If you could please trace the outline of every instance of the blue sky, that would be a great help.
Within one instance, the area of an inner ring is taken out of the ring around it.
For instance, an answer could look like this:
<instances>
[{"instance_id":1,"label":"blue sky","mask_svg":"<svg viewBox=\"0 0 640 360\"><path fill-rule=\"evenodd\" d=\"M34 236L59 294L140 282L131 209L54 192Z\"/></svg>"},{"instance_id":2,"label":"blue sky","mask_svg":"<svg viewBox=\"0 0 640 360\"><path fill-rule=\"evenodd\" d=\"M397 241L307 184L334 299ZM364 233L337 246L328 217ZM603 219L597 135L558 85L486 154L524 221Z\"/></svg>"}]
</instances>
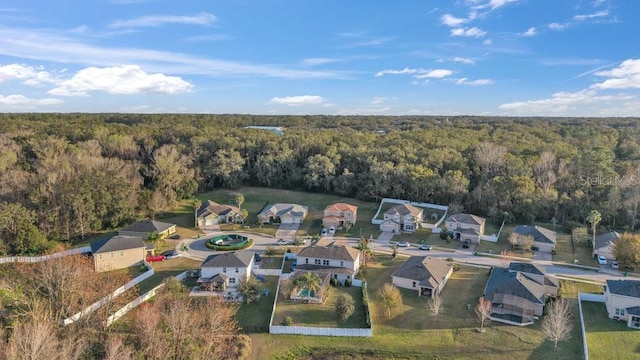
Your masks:
<instances>
[{"instance_id":1,"label":"blue sky","mask_svg":"<svg viewBox=\"0 0 640 360\"><path fill-rule=\"evenodd\" d=\"M30 0L12 1L0 0L0 112L95 112L409 115L640 116L640 0L451 0L447 1L319 0L245 0L187 1L161 0Z\"/></svg>"}]
</instances>

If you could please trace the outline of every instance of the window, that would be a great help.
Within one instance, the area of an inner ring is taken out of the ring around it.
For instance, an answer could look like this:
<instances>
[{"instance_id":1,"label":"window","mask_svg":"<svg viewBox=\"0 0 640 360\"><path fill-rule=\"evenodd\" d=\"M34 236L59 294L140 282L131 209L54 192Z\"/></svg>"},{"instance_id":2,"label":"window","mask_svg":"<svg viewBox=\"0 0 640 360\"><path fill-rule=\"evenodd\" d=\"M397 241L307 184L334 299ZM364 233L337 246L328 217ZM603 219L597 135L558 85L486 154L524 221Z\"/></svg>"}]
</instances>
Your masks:
<instances>
[{"instance_id":1,"label":"window","mask_svg":"<svg viewBox=\"0 0 640 360\"><path fill-rule=\"evenodd\" d=\"M625 315L625 309L620 309L616 308L615 310L615 314L616 316L620 316L621 317Z\"/></svg>"},{"instance_id":2,"label":"window","mask_svg":"<svg viewBox=\"0 0 640 360\"><path fill-rule=\"evenodd\" d=\"M307 258L305 258L305 264L309 264L309 259Z\"/></svg>"},{"instance_id":3,"label":"window","mask_svg":"<svg viewBox=\"0 0 640 360\"><path fill-rule=\"evenodd\" d=\"M239 268L236 267L235 270L236 274L237 273L239 272Z\"/></svg>"},{"instance_id":4,"label":"window","mask_svg":"<svg viewBox=\"0 0 640 360\"><path fill-rule=\"evenodd\" d=\"M102 260L102 254L99 254L99 259Z\"/></svg>"},{"instance_id":5,"label":"window","mask_svg":"<svg viewBox=\"0 0 640 360\"><path fill-rule=\"evenodd\" d=\"M413 230L413 225L405 225L405 230Z\"/></svg>"},{"instance_id":6,"label":"window","mask_svg":"<svg viewBox=\"0 0 640 360\"><path fill-rule=\"evenodd\" d=\"M414 282L416 281L412 282L412 287L414 287L415 289L416 285L416 282Z\"/></svg>"},{"instance_id":7,"label":"window","mask_svg":"<svg viewBox=\"0 0 640 360\"><path fill-rule=\"evenodd\" d=\"M314 262L316 265L320 265L321 264L320 259L315 259Z\"/></svg>"},{"instance_id":8,"label":"window","mask_svg":"<svg viewBox=\"0 0 640 360\"><path fill-rule=\"evenodd\" d=\"M329 260L322 260L322 265L327 266L329 266Z\"/></svg>"},{"instance_id":9,"label":"window","mask_svg":"<svg viewBox=\"0 0 640 360\"><path fill-rule=\"evenodd\" d=\"M341 261L340 264L341 267L344 267L344 261Z\"/></svg>"},{"instance_id":10,"label":"window","mask_svg":"<svg viewBox=\"0 0 640 360\"><path fill-rule=\"evenodd\" d=\"M110 254L111 259L112 258L114 257L114 253L112 251Z\"/></svg>"},{"instance_id":11,"label":"window","mask_svg":"<svg viewBox=\"0 0 640 360\"><path fill-rule=\"evenodd\" d=\"M223 268L223 273L226 273L227 271L227 269L225 268Z\"/></svg>"},{"instance_id":12,"label":"window","mask_svg":"<svg viewBox=\"0 0 640 360\"><path fill-rule=\"evenodd\" d=\"M230 284L234 284L236 283L236 279L234 278L229 278L229 282Z\"/></svg>"}]
</instances>

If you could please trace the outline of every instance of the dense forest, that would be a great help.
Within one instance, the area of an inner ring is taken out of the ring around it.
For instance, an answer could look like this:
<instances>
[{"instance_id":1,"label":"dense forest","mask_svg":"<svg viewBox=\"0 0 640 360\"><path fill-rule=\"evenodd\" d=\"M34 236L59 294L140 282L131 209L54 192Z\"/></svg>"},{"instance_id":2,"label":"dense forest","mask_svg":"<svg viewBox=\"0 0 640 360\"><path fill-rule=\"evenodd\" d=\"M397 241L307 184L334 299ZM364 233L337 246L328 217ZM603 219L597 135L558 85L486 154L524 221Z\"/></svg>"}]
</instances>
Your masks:
<instances>
[{"instance_id":1,"label":"dense forest","mask_svg":"<svg viewBox=\"0 0 640 360\"><path fill-rule=\"evenodd\" d=\"M637 118L520 118L456 117L296 116L134 114L5 114L0 119L0 253L36 253L46 250L56 241L69 241L97 231L121 226L135 219L171 208L180 199L191 198L198 192L249 185L328 193L374 201L384 197L391 197L449 205L454 212L467 211L499 221L553 221L566 224L584 221L590 210L597 209L602 213L602 226L628 231L636 230L640 200L640 126ZM251 125L284 126L284 136L268 130L243 128Z\"/></svg>"}]
</instances>

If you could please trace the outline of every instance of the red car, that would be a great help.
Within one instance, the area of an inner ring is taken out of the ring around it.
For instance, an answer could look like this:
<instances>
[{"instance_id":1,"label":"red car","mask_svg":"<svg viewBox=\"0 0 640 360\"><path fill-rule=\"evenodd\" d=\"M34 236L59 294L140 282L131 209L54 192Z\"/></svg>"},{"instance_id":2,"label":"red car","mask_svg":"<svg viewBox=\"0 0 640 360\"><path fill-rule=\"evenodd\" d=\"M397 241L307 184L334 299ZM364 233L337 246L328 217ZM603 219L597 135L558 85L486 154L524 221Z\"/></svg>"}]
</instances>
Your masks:
<instances>
[{"instance_id":1,"label":"red car","mask_svg":"<svg viewBox=\"0 0 640 360\"><path fill-rule=\"evenodd\" d=\"M163 261L167 258L163 255L154 255L150 256L147 256L146 259L147 262L156 262Z\"/></svg>"}]
</instances>

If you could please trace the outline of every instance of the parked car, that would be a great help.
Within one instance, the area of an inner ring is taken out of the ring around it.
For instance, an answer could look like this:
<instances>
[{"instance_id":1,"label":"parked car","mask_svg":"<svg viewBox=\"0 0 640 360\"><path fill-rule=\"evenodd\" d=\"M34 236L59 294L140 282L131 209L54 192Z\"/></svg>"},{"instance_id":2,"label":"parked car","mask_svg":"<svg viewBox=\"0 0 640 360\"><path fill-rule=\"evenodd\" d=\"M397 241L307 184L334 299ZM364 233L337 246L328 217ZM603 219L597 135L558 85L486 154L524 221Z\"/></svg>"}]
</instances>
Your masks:
<instances>
[{"instance_id":1,"label":"parked car","mask_svg":"<svg viewBox=\"0 0 640 360\"><path fill-rule=\"evenodd\" d=\"M181 256L181 254L175 250L169 250L162 253L162 255L165 256L165 259L173 259Z\"/></svg>"},{"instance_id":2,"label":"parked car","mask_svg":"<svg viewBox=\"0 0 640 360\"><path fill-rule=\"evenodd\" d=\"M323 228L320 234L322 235L320 236L326 236L328 232L329 231L325 228Z\"/></svg>"},{"instance_id":3,"label":"parked car","mask_svg":"<svg viewBox=\"0 0 640 360\"><path fill-rule=\"evenodd\" d=\"M422 245L418 248L421 250L431 250L432 246L431 248L431 245Z\"/></svg>"},{"instance_id":4,"label":"parked car","mask_svg":"<svg viewBox=\"0 0 640 360\"><path fill-rule=\"evenodd\" d=\"M334 235L336 230L335 227L331 226L333 227L330 227L328 231L329 235Z\"/></svg>"},{"instance_id":5,"label":"parked car","mask_svg":"<svg viewBox=\"0 0 640 360\"><path fill-rule=\"evenodd\" d=\"M167 258L163 255L149 255L151 256L147 256L146 259L147 262L156 262L163 261Z\"/></svg>"},{"instance_id":6,"label":"parked car","mask_svg":"<svg viewBox=\"0 0 640 360\"><path fill-rule=\"evenodd\" d=\"M598 255L597 259L599 264L602 265L606 265L607 263L607 261L605 257L601 255Z\"/></svg>"},{"instance_id":7,"label":"parked car","mask_svg":"<svg viewBox=\"0 0 640 360\"><path fill-rule=\"evenodd\" d=\"M297 261L293 261L291 267L291 271L295 271L295 270L297 266Z\"/></svg>"},{"instance_id":8,"label":"parked car","mask_svg":"<svg viewBox=\"0 0 640 360\"><path fill-rule=\"evenodd\" d=\"M397 242L397 244L395 244L399 247L410 247L410 243L408 241L405 241L401 242Z\"/></svg>"},{"instance_id":9,"label":"parked car","mask_svg":"<svg viewBox=\"0 0 640 360\"><path fill-rule=\"evenodd\" d=\"M257 253L254 254L255 263L260 263L261 261L261 256Z\"/></svg>"},{"instance_id":10,"label":"parked car","mask_svg":"<svg viewBox=\"0 0 640 360\"><path fill-rule=\"evenodd\" d=\"M275 243L278 245L288 245L290 242L286 240L282 239L280 239Z\"/></svg>"},{"instance_id":11,"label":"parked car","mask_svg":"<svg viewBox=\"0 0 640 360\"><path fill-rule=\"evenodd\" d=\"M465 239L462 245L462 249L463 248L467 249L470 248L470 240L467 239L466 241Z\"/></svg>"},{"instance_id":12,"label":"parked car","mask_svg":"<svg viewBox=\"0 0 640 360\"><path fill-rule=\"evenodd\" d=\"M613 269L617 269L619 268L619 264L618 261L612 261L611 264L610 264Z\"/></svg>"},{"instance_id":13,"label":"parked car","mask_svg":"<svg viewBox=\"0 0 640 360\"><path fill-rule=\"evenodd\" d=\"M177 240L181 239L181 235L177 234L170 236L169 239Z\"/></svg>"}]
</instances>

